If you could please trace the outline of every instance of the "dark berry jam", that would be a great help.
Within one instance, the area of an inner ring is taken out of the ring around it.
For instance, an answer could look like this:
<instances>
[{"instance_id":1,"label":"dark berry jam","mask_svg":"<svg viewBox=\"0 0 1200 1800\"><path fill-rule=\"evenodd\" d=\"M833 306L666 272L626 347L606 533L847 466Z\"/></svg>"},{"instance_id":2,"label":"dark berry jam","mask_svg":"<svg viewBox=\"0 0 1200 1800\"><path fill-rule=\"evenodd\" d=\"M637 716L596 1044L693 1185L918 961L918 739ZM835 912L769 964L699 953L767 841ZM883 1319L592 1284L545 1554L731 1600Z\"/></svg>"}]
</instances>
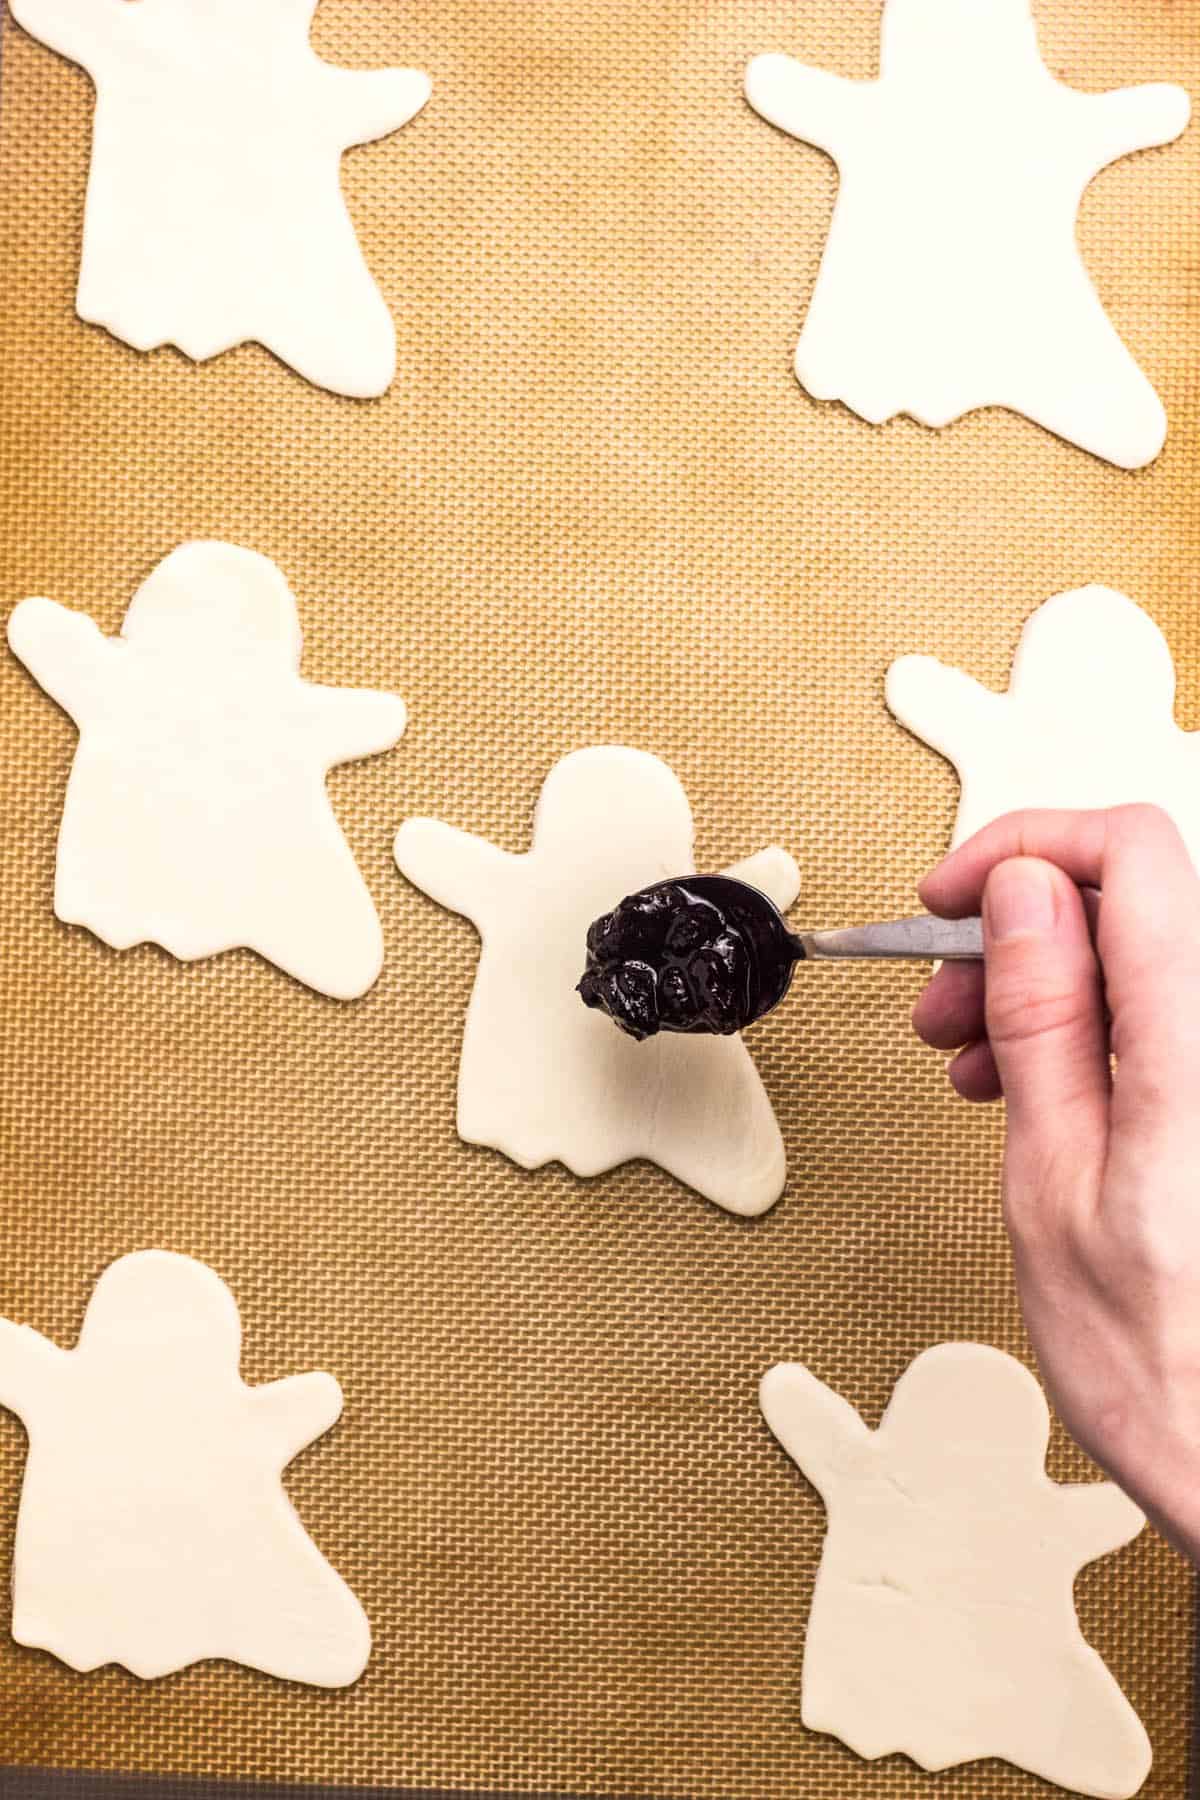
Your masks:
<instances>
[{"instance_id":1,"label":"dark berry jam","mask_svg":"<svg viewBox=\"0 0 1200 1800\"><path fill-rule=\"evenodd\" d=\"M690 877L654 885L624 899L617 908L594 922L587 934L587 967L577 989L586 1005L604 1012L626 1033L640 1041L662 1031L732 1035L746 1028L783 998L799 951L767 897L728 877Z\"/></svg>"}]
</instances>

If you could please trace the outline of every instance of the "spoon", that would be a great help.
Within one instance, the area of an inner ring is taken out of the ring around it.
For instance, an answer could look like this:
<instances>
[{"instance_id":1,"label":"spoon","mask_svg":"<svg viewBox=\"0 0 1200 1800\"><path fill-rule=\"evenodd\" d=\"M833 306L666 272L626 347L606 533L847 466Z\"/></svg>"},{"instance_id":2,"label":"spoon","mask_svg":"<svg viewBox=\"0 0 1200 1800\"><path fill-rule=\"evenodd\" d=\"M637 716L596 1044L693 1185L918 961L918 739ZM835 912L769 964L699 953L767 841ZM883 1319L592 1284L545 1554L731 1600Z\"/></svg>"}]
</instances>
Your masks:
<instances>
[{"instance_id":1,"label":"spoon","mask_svg":"<svg viewBox=\"0 0 1200 1800\"><path fill-rule=\"evenodd\" d=\"M978 917L952 921L926 916L849 928L792 933L772 901L757 889L732 877L696 875L658 883L630 896L592 924L587 935L587 965L578 987L583 1003L606 1014L626 1033L639 1041L663 1031L728 1035L741 1031L778 1005L788 991L796 963L809 960L969 960L983 957L982 924Z\"/></svg>"}]
</instances>

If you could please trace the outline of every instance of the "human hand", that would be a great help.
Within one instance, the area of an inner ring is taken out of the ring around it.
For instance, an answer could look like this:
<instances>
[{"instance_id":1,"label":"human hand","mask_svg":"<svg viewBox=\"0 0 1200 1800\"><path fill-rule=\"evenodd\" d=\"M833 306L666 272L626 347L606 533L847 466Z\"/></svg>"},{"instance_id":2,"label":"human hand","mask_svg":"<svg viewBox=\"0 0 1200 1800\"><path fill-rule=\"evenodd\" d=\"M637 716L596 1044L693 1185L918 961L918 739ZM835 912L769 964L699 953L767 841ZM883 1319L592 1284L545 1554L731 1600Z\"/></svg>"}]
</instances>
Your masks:
<instances>
[{"instance_id":1,"label":"human hand","mask_svg":"<svg viewBox=\"0 0 1200 1800\"><path fill-rule=\"evenodd\" d=\"M963 1097L981 1102L1004 1096L1008 1112L1002 1198L1025 1322L1048 1389L1071 1435L1193 1560L1200 1561L1200 880L1174 823L1154 806L1127 806L1104 812L1023 812L995 821L954 852L920 886L922 902L936 915L956 917L983 912L985 962L943 965L919 999L912 1018L919 1036L938 1049L957 1049L949 1078ZM1082 889L1101 889L1093 938Z\"/></svg>"}]
</instances>

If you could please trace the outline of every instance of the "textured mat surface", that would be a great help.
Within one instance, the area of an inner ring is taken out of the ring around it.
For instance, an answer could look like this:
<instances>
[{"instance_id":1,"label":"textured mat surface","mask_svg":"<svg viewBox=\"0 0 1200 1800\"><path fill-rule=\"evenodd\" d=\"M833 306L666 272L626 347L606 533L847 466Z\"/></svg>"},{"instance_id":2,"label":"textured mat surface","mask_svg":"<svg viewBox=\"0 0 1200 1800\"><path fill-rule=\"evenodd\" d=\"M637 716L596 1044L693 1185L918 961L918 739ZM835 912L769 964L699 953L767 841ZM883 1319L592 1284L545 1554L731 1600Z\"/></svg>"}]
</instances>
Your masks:
<instances>
[{"instance_id":1,"label":"textured mat surface","mask_svg":"<svg viewBox=\"0 0 1200 1800\"><path fill-rule=\"evenodd\" d=\"M1086 198L1081 239L1111 314L1168 402L1173 435L1154 469L1126 476L999 412L932 434L904 420L879 431L801 394L789 364L831 213L833 166L754 117L739 96L748 56L775 47L860 77L876 66L877 0L388 0L323 0L314 38L331 60L427 68L435 97L413 126L345 162L352 211L399 327L399 378L385 401L360 405L319 393L253 346L196 369L170 351L143 358L72 316L91 101L88 79L5 21L0 109L0 605L42 591L116 630L137 581L181 539L223 536L276 557L298 593L311 678L395 687L412 711L396 754L335 773L330 786L383 918L389 956L379 988L352 1007L320 1000L245 953L183 969L148 947L118 956L51 917L54 839L75 733L10 657L0 659L3 1178L0 1310L70 1343L97 1273L122 1251L155 1244L204 1257L231 1283L243 1310L248 1380L326 1365L345 1383L345 1421L288 1478L313 1533L368 1606L378 1646L363 1682L348 1694L305 1692L217 1664L147 1687L114 1669L83 1678L0 1637L0 1763L320 1783L769 1800L1032 1800L1042 1785L996 1763L929 1777L897 1758L872 1767L798 1725L801 1640L824 1523L820 1506L758 1420L754 1386L772 1360L801 1357L874 1419L906 1361L932 1341L970 1336L1026 1356L997 1208L1001 1119L958 1106L906 1023L918 971L813 969L752 1041L789 1144L791 1182L774 1215L746 1227L642 1165L584 1185L553 1169L531 1177L454 1139L454 1080L474 935L400 882L389 860L393 828L424 810L521 849L542 775L566 749L615 738L660 753L686 782L708 865L779 839L801 860L804 921L831 924L903 911L951 828L952 774L886 716L881 678L894 654L928 650L1000 686L1025 616L1054 591L1101 579L1138 598L1168 632L1181 671L1180 721L1199 726L1200 133L1109 170ZM1145 1719L1155 1745L1154 1800L1184 1794L1191 1694L1191 1578L1148 1533L1079 1583L1083 1623ZM1200 32L1180 0L1040 0L1047 62L1084 88L1173 76L1200 93ZM0 1582L9 1558L25 1441L0 1416ZM1084 1472L1059 1436L1053 1472Z\"/></svg>"}]
</instances>

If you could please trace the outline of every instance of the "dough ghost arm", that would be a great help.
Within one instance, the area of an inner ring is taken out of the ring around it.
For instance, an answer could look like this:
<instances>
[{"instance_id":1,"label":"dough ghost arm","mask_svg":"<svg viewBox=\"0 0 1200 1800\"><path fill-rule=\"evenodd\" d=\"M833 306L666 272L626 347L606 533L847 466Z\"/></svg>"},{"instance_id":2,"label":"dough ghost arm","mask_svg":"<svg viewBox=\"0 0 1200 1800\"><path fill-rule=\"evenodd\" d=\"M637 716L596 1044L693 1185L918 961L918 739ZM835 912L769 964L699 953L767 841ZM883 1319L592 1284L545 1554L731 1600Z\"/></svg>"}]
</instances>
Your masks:
<instances>
[{"instance_id":1,"label":"dough ghost arm","mask_svg":"<svg viewBox=\"0 0 1200 1800\"><path fill-rule=\"evenodd\" d=\"M767 1372L760 1385L760 1409L769 1428L812 1485L827 1500L837 1480L836 1470L846 1451L857 1445L865 1448L873 1436L851 1405L799 1364L778 1364Z\"/></svg>"},{"instance_id":2,"label":"dough ghost arm","mask_svg":"<svg viewBox=\"0 0 1200 1800\"><path fill-rule=\"evenodd\" d=\"M39 41L94 74L110 45L121 36L131 22L130 15L137 10L126 0L92 0L82 7L77 0L10 0L10 10L20 26Z\"/></svg>"},{"instance_id":3,"label":"dough ghost arm","mask_svg":"<svg viewBox=\"0 0 1200 1800\"><path fill-rule=\"evenodd\" d=\"M781 912L786 912L794 903L799 893L800 877L798 868L793 858L779 846L771 846L722 871L726 876L743 881L766 895Z\"/></svg>"},{"instance_id":4,"label":"dough ghost arm","mask_svg":"<svg viewBox=\"0 0 1200 1800\"><path fill-rule=\"evenodd\" d=\"M904 656L890 666L885 686L888 707L903 725L957 765L975 740L1000 717L1005 698L983 687L971 677L928 656Z\"/></svg>"},{"instance_id":5,"label":"dough ghost arm","mask_svg":"<svg viewBox=\"0 0 1200 1800\"><path fill-rule=\"evenodd\" d=\"M339 136L345 147L374 141L392 134L412 119L428 101L432 88L430 78L419 70L402 68L366 71L328 67L325 71L326 99L339 123Z\"/></svg>"},{"instance_id":6,"label":"dough ghost arm","mask_svg":"<svg viewBox=\"0 0 1200 1800\"><path fill-rule=\"evenodd\" d=\"M440 905L466 916L478 925L489 911L492 894L510 879L519 859L483 840L433 819L417 818L404 822L395 841L395 858L402 875Z\"/></svg>"},{"instance_id":7,"label":"dough ghost arm","mask_svg":"<svg viewBox=\"0 0 1200 1800\"><path fill-rule=\"evenodd\" d=\"M120 652L119 646L105 638L90 618L47 599L38 597L21 601L9 617L8 645L39 684L79 725Z\"/></svg>"},{"instance_id":8,"label":"dough ghost arm","mask_svg":"<svg viewBox=\"0 0 1200 1800\"><path fill-rule=\"evenodd\" d=\"M857 82L806 65L789 56L775 53L756 56L745 71L745 96L753 109L775 126L836 158L859 129L873 84Z\"/></svg>"},{"instance_id":9,"label":"dough ghost arm","mask_svg":"<svg viewBox=\"0 0 1200 1800\"><path fill-rule=\"evenodd\" d=\"M1153 83L1130 87L1103 94L1081 95L1083 116L1089 122L1086 137L1092 167L1097 171L1123 156L1138 150L1164 145L1177 139L1189 123L1191 112L1190 96L1182 87L1168 83Z\"/></svg>"},{"instance_id":10,"label":"dough ghost arm","mask_svg":"<svg viewBox=\"0 0 1200 1800\"><path fill-rule=\"evenodd\" d=\"M322 1372L311 1372L279 1380L251 1390L249 1397L254 1416L282 1469L307 1446L329 1430L341 1415L343 1400L341 1388L333 1376Z\"/></svg>"},{"instance_id":11,"label":"dough ghost arm","mask_svg":"<svg viewBox=\"0 0 1200 1800\"><path fill-rule=\"evenodd\" d=\"M1079 1566L1119 1549L1137 1537L1145 1525L1145 1518L1139 1508L1111 1480L1095 1483L1065 1485L1057 1490L1060 1527Z\"/></svg>"},{"instance_id":12,"label":"dough ghost arm","mask_svg":"<svg viewBox=\"0 0 1200 1800\"><path fill-rule=\"evenodd\" d=\"M36 1409L38 1398L66 1369L68 1355L32 1328L0 1318L0 1405L21 1417L28 1427L30 1409Z\"/></svg>"},{"instance_id":13,"label":"dough ghost arm","mask_svg":"<svg viewBox=\"0 0 1200 1800\"><path fill-rule=\"evenodd\" d=\"M322 724L331 764L351 761L390 750L404 733L407 719L406 705L399 697L379 691L312 686L309 691L309 702Z\"/></svg>"}]
</instances>

